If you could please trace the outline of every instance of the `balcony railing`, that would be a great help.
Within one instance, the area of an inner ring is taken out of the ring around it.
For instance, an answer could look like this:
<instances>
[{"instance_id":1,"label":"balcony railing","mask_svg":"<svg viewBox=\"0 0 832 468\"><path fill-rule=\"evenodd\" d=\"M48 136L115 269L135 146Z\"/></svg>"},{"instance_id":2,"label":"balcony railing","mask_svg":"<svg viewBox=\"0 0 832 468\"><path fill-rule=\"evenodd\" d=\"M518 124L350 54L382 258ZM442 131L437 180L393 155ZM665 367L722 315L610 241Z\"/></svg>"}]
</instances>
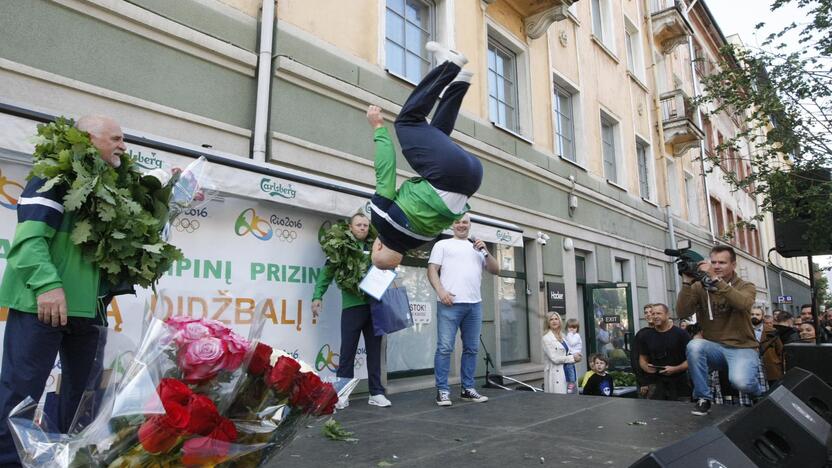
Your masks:
<instances>
[{"instance_id":1,"label":"balcony railing","mask_svg":"<svg viewBox=\"0 0 832 468\"><path fill-rule=\"evenodd\" d=\"M687 39L693 32L687 17L685 4L680 0L650 0L650 6L652 19L654 39L664 54L668 54L677 46L685 43Z\"/></svg>"},{"instance_id":2,"label":"balcony railing","mask_svg":"<svg viewBox=\"0 0 832 468\"><path fill-rule=\"evenodd\" d=\"M660 100L663 128L665 143L671 145L675 156L681 156L690 149L696 148L704 138L704 132L693 122L696 110L687 96L681 88L661 95Z\"/></svg>"}]
</instances>

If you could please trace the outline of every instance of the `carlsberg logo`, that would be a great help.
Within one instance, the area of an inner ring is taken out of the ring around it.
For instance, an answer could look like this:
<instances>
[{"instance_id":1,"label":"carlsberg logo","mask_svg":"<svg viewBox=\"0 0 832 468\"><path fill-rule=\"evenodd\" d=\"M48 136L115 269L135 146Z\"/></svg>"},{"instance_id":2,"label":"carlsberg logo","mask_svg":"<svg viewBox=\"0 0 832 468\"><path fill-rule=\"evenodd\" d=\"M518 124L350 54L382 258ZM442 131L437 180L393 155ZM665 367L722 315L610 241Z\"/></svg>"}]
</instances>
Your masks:
<instances>
[{"instance_id":1,"label":"carlsberg logo","mask_svg":"<svg viewBox=\"0 0 832 468\"><path fill-rule=\"evenodd\" d=\"M272 196L277 196L288 199L292 199L296 197L297 191L292 186L291 184L284 185L269 178L264 177L260 183L260 190Z\"/></svg>"},{"instance_id":2,"label":"carlsberg logo","mask_svg":"<svg viewBox=\"0 0 832 468\"><path fill-rule=\"evenodd\" d=\"M161 169L163 164L162 160L161 160L156 157L156 153L152 153L148 156L139 151L138 152L130 151L128 152L130 155L136 163L136 164L145 169L151 170L157 168Z\"/></svg>"}]
</instances>

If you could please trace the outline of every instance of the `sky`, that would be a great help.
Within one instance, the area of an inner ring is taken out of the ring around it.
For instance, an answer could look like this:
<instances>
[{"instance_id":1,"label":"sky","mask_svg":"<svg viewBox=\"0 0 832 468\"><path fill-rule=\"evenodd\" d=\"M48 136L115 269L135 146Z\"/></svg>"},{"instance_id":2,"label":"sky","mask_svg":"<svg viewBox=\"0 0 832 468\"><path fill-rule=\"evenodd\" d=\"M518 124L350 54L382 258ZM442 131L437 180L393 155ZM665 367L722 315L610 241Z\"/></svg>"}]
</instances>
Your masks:
<instances>
[{"instance_id":1,"label":"sky","mask_svg":"<svg viewBox=\"0 0 832 468\"><path fill-rule=\"evenodd\" d=\"M706 4L726 37L737 34L746 46L757 47L763 42L768 34L781 30L792 22L808 22L808 15L802 10L793 5L786 5L780 8L775 13L770 11L771 0L707 0ZM832 266L832 256L814 257L815 262L823 266ZM761 31L754 30L755 24L765 21L766 25ZM832 286L832 269L826 272L828 279Z\"/></svg>"}]
</instances>

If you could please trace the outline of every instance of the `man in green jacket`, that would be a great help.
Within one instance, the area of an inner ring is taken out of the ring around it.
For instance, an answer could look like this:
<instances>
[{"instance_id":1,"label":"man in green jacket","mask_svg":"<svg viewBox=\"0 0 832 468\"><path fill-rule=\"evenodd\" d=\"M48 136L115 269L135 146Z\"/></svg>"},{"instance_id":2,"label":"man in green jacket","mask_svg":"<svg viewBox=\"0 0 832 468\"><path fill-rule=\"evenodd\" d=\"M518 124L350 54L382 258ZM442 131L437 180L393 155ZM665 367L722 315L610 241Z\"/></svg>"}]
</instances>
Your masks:
<instances>
[{"instance_id":1,"label":"man in green jacket","mask_svg":"<svg viewBox=\"0 0 832 468\"><path fill-rule=\"evenodd\" d=\"M438 66L429 72L415 88L403 106L395 122L396 133L405 158L419 177L408 179L396 190L396 158L392 141L383 123L380 107L370 106L367 113L368 122L374 128L376 187L376 192L372 200L372 222L379 235L372 250L372 263L380 269L392 269L399 265L406 252L436 238L471 208L466 202L478 189L482 181L483 167L478 159L450 139L463 98L470 85L472 73L461 69L468 61L462 54L443 48L435 42L428 42L425 48L434 53ZM436 110L430 123L425 119L436 104Z\"/></svg>"},{"instance_id":2,"label":"man in green jacket","mask_svg":"<svg viewBox=\"0 0 832 468\"><path fill-rule=\"evenodd\" d=\"M95 370L94 364L106 331L106 309L114 291L101 286L99 269L85 260L79 247L72 242L70 234L74 224L74 214L64 212L63 201L67 186L60 184L46 191L40 192L46 181L32 176L17 203L18 222L0 289L0 306L9 307L3 344L2 368L0 378L0 466L16 466L19 462L7 421L10 411L27 396L39 401L58 354L61 359L61 376L57 427L62 433L67 431L86 387ZM106 162L115 167L120 165L120 155L126 151L120 126L111 118L100 116L85 116L76 123L78 129L88 132L92 143Z\"/></svg>"},{"instance_id":3,"label":"man in green jacket","mask_svg":"<svg viewBox=\"0 0 832 468\"><path fill-rule=\"evenodd\" d=\"M360 292L352 292L341 288L342 303L340 356L336 377L352 379L354 375L354 362L360 337L363 333L366 352L370 396L367 404L388 408L392 404L385 396L385 390L381 382L381 337L375 335L367 296ZM335 267L328 260L317 279L311 304L313 317L317 317L322 309L322 299L335 275ZM369 246L366 242L371 221L362 212L351 216L349 228L353 236L365 252L369 253ZM343 410L348 404L348 394L340 399L336 407Z\"/></svg>"}]
</instances>

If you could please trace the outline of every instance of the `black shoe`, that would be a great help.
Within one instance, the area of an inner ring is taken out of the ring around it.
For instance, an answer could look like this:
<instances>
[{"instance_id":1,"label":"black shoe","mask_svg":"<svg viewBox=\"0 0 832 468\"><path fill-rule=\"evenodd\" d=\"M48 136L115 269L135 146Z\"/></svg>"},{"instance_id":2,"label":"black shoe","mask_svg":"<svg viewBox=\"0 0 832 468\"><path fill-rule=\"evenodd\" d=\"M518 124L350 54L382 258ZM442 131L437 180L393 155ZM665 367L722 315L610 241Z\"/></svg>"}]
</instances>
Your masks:
<instances>
[{"instance_id":1,"label":"black shoe","mask_svg":"<svg viewBox=\"0 0 832 468\"><path fill-rule=\"evenodd\" d=\"M480 403L488 401L488 397L484 396L480 394L473 388L463 389L460 398L465 401L470 401Z\"/></svg>"},{"instance_id":2,"label":"black shoe","mask_svg":"<svg viewBox=\"0 0 832 468\"><path fill-rule=\"evenodd\" d=\"M700 398L695 405L695 408L690 412L694 415L701 416L707 415L709 413L711 406L711 402L708 400Z\"/></svg>"},{"instance_id":3,"label":"black shoe","mask_svg":"<svg viewBox=\"0 0 832 468\"><path fill-rule=\"evenodd\" d=\"M450 398L450 392L445 390L438 390L436 398L436 404L439 406L451 406L452 402Z\"/></svg>"}]
</instances>

